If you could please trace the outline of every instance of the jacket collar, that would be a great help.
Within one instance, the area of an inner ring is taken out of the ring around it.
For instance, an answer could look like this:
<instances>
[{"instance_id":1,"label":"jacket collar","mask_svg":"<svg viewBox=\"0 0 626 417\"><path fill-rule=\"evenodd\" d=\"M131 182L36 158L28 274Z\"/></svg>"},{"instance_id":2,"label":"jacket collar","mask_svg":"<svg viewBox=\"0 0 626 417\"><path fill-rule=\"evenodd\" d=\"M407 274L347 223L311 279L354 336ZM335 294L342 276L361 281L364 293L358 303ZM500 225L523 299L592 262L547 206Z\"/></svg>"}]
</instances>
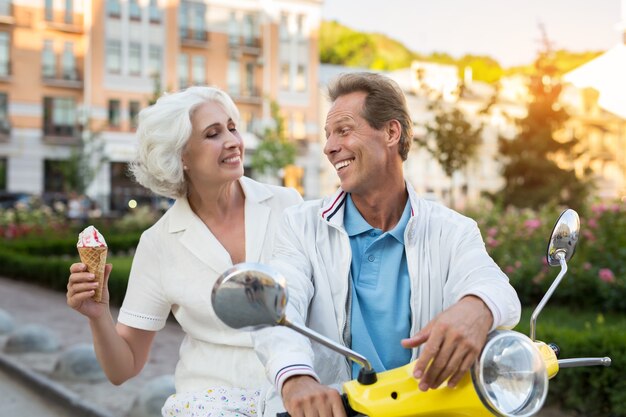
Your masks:
<instances>
[{"instance_id":1,"label":"jacket collar","mask_svg":"<svg viewBox=\"0 0 626 417\"><path fill-rule=\"evenodd\" d=\"M191 209L187 197L182 197L177 199L169 212L169 233L183 232L178 241L197 257L217 272L221 273L233 265L228 253L217 239L210 231L202 221ZM242 177L239 181L245 196L245 225L246 247L246 261L253 262L260 261L271 210L265 202L274 196L268 188L246 177Z\"/></svg>"},{"instance_id":2,"label":"jacket collar","mask_svg":"<svg viewBox=\"0 0 626 417\"><path fill-rule=\"evenodd\" d=\"M343 223L345 211L345 206L347 195L345 191L339 188L333 195L324 199L319 214L323 220L332 225L343 227ZM411 218L417 214L417 210L419 199L415 191L409 182L405 180L405 184L409 195L409 200L411 204Z\"/></svg>"}]
</instances>

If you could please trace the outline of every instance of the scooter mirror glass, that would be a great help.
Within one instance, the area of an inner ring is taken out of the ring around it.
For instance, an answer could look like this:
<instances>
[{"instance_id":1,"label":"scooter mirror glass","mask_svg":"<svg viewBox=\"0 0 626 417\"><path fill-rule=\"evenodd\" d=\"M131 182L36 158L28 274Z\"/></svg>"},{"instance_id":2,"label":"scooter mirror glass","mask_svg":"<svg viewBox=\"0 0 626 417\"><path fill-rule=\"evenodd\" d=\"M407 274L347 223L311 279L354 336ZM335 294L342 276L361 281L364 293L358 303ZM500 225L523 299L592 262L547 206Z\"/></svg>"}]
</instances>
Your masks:
<instances>
[{"instance_id":1,"label":"scooter mirror glass","mask_svg":"<svg viewBox=\"0 0 626 417\"><path fill-rule=\"evenodd\" d=\"M552 232L548 245L547 256L547 261L550 266L560 266L560 258L566 261L570 260L574 253L579 236L580 226L580 222L578 214L573 209L566 209L557 220Z\"/></svg>"},{"instance_id":2,"label":"scooter mirror glass","mask_svg":"<svg viewBox=\"0 0 626 417\"><path fill-rule=\"evenodd\" d=\"M237 329L244 329L251 330L263 327L277 325L284 319L284 314L287 298L285 279L273 270L261 264L253 263L240 263L224 272L215 283L212 292L212 306L217 316L228 326Z\"/></svg>"}]
</instances>

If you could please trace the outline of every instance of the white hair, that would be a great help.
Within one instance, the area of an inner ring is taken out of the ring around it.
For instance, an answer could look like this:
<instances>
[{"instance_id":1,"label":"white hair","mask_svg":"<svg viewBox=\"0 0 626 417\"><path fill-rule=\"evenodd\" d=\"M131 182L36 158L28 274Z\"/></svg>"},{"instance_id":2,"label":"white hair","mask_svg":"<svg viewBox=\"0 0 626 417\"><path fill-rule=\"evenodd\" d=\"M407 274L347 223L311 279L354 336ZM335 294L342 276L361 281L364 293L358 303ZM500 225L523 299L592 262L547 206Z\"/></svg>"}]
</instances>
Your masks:
<instances>
[{"instance_id":1,"label":"white hair","mask_svg":"<svg viewBox=\"0 0 626 417\"><path fill-rule=\"evenodd\" d=\"M217 102L236 124L239 120L239 111L230 97L226 93L215 87L202 87L196 86L174 93L164 93L155 104L144 109L138 114L138 126L137 130L138 146L135 160L131 162L129 169L135 180L140 184L157 194L172 198L183 197L187 192L187 185L184 175L182 159L182 152L192 132L191 117L196 108L206 102Z\"/></svg>"}]
</instances>

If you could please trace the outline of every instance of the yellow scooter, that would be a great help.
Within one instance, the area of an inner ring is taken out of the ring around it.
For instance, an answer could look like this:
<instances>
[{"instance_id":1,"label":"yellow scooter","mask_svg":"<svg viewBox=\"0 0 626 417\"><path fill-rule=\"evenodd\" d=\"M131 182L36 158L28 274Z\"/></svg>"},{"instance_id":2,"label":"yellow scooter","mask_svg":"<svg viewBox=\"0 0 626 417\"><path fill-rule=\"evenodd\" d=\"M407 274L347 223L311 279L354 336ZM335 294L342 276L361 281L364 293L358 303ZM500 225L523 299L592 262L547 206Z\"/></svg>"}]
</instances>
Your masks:
<instances>
[{"instance_id":1,"label":"yellow scooter","mask_svg":"<svg viewBox=\"0 0 626 417\"><path fill-rule=\"evenodd\" d=\"M610 366L611 358L597 358L557 359L558 346L535 340L537 317L567 272L567 263L573 255L579 235L580 223L578 215L574 210L565 210L557 220L548 244L547 261L550 266L561 266L561 271L531 315L530 337L512 330L496 330L490 333L482 351L472 368L455 388L440 387L423 392L418 389L419 381L413 377L414 362L398 368L376 374L365 357L307 328L288 321L285 316L287 293L285 281L278 273L265 265L250 263L239 264L221 274L212 291L212 303L217 316L228 326L238 329L254 329L275 325L286 326L344 355L362 366L358 379L343 384L343 399L348 416L363 415L374 417L392 416L397 417L480 417L484 416L523 417L535 415L543 406L548 392L548 380L554 377L561 368L584 366Z\"/></svg>"}]
</instances>

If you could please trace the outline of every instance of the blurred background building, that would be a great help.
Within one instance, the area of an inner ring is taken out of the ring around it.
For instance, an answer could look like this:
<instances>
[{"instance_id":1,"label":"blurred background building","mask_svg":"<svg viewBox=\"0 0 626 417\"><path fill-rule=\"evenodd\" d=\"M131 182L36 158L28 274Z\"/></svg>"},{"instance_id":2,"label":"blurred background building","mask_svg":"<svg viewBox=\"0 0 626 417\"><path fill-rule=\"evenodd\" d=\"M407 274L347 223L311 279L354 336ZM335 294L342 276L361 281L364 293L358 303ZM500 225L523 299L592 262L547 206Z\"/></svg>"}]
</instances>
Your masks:
<instances>
[{"instance_id":1,"label":"blurred background building","mask_svg":"<svg viewBox=\"0 0 626 417\"><path fill-rule=\"evenodd\" d=\"M0 191L16 191L61 198L68 191L66 186L68 166L80 159L90 161L85 175L91 176L86 193L106 212L124 211L129 201L146 202L154 198L149 192L131 181L126 174L127 164L133 155L137 114L163 91L173 91L193 85L215 85L230 93L239 108L248 151L253 153L263 129L271 123L270 102L276 101L286 122L288 139L299 144L297 161L302 169L292 170L290 181L301 187L307 170L314 169L301 162L308 161L309 143L318 141L317 81L319 64L317 37L322 0L0 0ZM307 188L315 188L314 180Z\"/></svg>"}]
</instances>

